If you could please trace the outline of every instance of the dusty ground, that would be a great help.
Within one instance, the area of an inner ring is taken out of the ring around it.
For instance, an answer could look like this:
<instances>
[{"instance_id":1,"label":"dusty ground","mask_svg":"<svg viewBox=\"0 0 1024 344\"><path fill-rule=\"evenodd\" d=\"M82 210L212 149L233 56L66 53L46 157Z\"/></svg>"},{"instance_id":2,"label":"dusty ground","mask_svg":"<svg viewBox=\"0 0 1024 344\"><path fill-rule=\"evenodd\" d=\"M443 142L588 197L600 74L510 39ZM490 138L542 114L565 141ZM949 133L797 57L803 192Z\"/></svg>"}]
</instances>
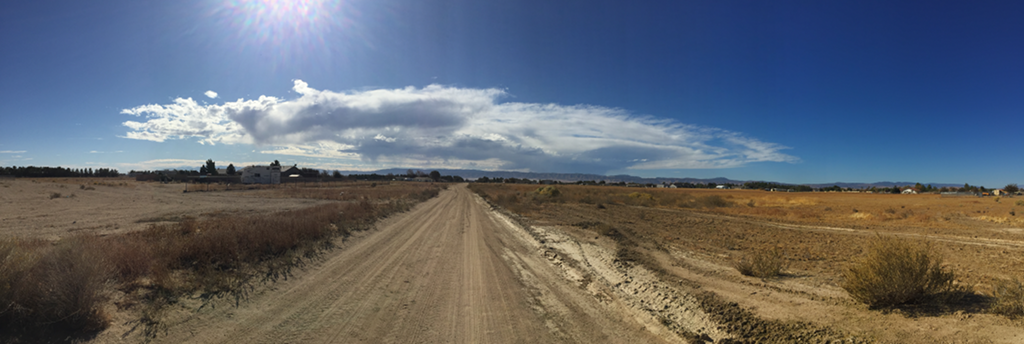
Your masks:
<instances>
[{"instance_id":1,"label":"dusty ground","mask_svg":"<svg viewBox=\"0 0 1024 344\"><path fill-rule=\"evenodd\" d=\"M986 303L994 278L1024 277L1024 236L1018 214L1011 215L1019 198L1004 198L997 202L992 198L942 198L938 195L784 194L740 190L728 191L652 190L648 189L559 187L563 194L538 203L530 198L537 186L508 185L488 187L489 198L510 206L530 219L534 227L568 234L582 245L599 245L608 239L598 232L612 228L628 240L628 244L649 257L645 264L661 272L661 280L674 280L713 293L726 302L734 302L763 320L806 324L879 342L902 343L1018 343L1024 341L1024 323L986 312ZM929 242L944 255L947 267L959 274L959 282L974 288L976 295L962 302L938 308L903 309L892 312L873 311L852 301L841 287L841 273L864 249L868 241L877 235L897 235L911 240ZM789 266L784 277L765 280L739 275L731 264L749 254L772 248L783 248ZM705 208L697 206L706 195L720 195L729 206ZM653 198L627 196L637 191L652 193Z\"/></svg>"},{"instance_id":2,"label":"dusty ground","mask_svg":"<svg viewBox=\"0 0 1024 344\"><path fill-rule=\"evenodd\" d=\"M1024 236L1014 215L996 217L1011 199L942 199L936 196L805 194L783 196L745 191L719 192L730 206L706 208L696 206L706 194L675 190L647 198L630 196L636 189L616 188L576 189L567 186L560 201L525 202L536 186L497 186L487 198L495 204L522 201L507 209L495 207L459 184L406 213L383 220L376 229L338 243L340 248L286 280L259 286L244 301L222 300L209 304L187 297L160 313L155 342L498 342L937 343L1019 343L1024 341L1024 322L986 313L985 294L993 278L1024 276ZM6 234L50 239L82 230L105 232L143 228L154 221L174 221L184 216L217 216L217 212L260 211L317 204L314 199L346 200L359 194L315 189L222 191L183 194L176 186L151 183L108 183L87 191L75 182L19 180L0 184L0 224ZM945 255L947 263L978 296L941 309L908 309L882 313L854 303L839 286L841 270L863 251L866 241L880 233L930 242ZM751 252L782 247L790 264L784 277L764 280L739 275L730 265ZM98 343L147 341L137 315L112 309L113 325L91 341ZM53 191L76 197L48 198ZM82 220L89 227L75 227Z\"/></svg>"},{"instance_id":3,"label":"dusty ground","mask_svg":"<svg viewBox=\"0 0 1024 344\"><path fill-rule=\"evenodd\" d=\"M326 342L359 343L397 342L436 343L541 343L564 342L589 343L682 343L686 341L645 310L641 295L666 305L692 303L689 299L669 298L666 286L659 286L650 273L633 276L615 267L613 253L599 253L589 269L603 269L602 275L569 267L565 260L527 231L492 210L480 198L461 185L442 192L440 196L417 206L411 211L382 222L378 229L346 243L329 258L286 281L274 284L235 306L230 300L197 311L197 305L184 300L178 310L168 310L162 319L167 331L158 333L155 342L240 343ZM113 327L100 335L94 342L142 341L140 330L126 324ZM678 309L678 318L714 338L725 336L703 315ZM632 284L635 288L619 288L623 283Z\"/></svg>"},{"instance_id":4,"label":"dusty ground","mask_svg":"<svg viewBox=\"0 0 1024 344\"><path fill-rule=\"evenodd\" d=\"M53 240L71 233L116 233L145 229L152 223L178 221L186 217L216 216L220 214L243 213L260 213L303 208L322 203L320 200L292 198L281 195L268 195L266 190L245 190L236 185L232 191L224 191L230 187L223 185L210 185L210 191L184 193L186 184L163 184L155 182L137 182L123 178L80 178L20 179L0 181L0 235ZM189 185L190 191L206 190L206 185ZM59 193L60 197L50 198L54 193Z\"/></svg>"}]
</instances>

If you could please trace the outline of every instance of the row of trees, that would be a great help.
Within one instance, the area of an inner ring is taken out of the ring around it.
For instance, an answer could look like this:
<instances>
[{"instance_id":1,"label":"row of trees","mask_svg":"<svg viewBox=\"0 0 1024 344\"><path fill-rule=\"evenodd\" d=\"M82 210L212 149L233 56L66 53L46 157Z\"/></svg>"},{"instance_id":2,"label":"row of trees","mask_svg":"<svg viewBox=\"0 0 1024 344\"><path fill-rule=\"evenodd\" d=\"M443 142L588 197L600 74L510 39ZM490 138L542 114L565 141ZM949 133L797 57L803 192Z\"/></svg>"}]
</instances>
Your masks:
<instances>
[{"instance_id":1,"label":"row of trees","mask_svg":"<svg viewBox=\"0 0 1024 344\"><path fill-rule=\"evenodd\" d=\"M205 165L200 167L199 174L204 175L219 176L219 171L217 170L216 163L212 159L208 159ZM225 171L226 175L232 176L236 174L236 170L233 164L229 164Z\"/></svg>"},{"instance_id":2,"label":"row of trees","mask_svg":"<svg viewBox=\"0 0 1024 344\"><path fill-rule=\"evenodd\" d=\"M22 166L23 167L12 166L0 168L0 175L11 175L17 177L116 177L120 175L117 169L103 168L94 169L90 168L76 168L50 167Z\"/></svg>"}]
</instances>

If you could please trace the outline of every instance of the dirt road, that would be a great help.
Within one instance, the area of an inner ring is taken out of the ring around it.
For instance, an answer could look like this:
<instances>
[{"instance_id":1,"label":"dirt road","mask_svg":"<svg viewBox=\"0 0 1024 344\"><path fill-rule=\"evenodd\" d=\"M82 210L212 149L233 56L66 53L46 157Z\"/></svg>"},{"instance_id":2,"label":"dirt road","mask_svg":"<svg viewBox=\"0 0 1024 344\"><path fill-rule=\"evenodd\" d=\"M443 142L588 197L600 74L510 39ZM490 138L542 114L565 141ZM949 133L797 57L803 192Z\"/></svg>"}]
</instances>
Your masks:
<instances>
[{"instance_id":1,"label":"dirt road","mask_svg":"<svg viewBox=\"0 0 1024 344\"><path fill-rule=\"evenodd\" d=\"M545 255L544 246L489 209L488 205L461 184L403 214L382 222L377 231L348 243L325 261L242 302L239 307L224 304L193 313L155 338L157 342L247 343L325 343L390 342L443 343L644 342L684 342L647 314L636 310L601 283L592 283L567 274L555 257Z\"/></svg>"}]
</instances>

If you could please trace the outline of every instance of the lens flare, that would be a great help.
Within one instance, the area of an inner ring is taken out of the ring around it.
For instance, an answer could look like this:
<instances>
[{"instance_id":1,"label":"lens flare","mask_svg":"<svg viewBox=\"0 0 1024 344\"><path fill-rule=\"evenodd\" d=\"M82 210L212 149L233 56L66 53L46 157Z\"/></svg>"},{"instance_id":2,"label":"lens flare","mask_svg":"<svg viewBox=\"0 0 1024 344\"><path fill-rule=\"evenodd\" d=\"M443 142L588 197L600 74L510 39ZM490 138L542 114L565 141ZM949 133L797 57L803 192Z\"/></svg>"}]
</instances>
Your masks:
<instances>
[{"instance_id":1,"label":"lens flare","mask_svg":"<svg viewBox=\"0 0 1024 344\"><path fill-rule=\"evenodd\" d=\"M289 63L315 63L319 60L335 59L343 53L347 46L354 42L365 44L367 41L353 19L359 17L359 12L346 2L334 0L230 0L220 3L211 13L223 26L231 29L234 33L233 38L239 49L247 52L251 51L272 52L271 56L265 56L272 64Z\"/></svg>"}]
</instances>

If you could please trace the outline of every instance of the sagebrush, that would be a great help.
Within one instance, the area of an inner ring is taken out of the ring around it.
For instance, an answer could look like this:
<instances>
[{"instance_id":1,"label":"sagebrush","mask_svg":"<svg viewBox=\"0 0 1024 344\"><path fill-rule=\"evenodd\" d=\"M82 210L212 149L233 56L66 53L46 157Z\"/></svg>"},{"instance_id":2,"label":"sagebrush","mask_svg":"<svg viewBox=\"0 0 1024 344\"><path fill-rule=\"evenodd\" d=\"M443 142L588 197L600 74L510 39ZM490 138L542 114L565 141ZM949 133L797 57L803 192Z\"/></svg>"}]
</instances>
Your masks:
<instances>
[{"instance_id":1,"label":"sagebrush","mask_svg":"<svg viewBox=\"0 0 1024 344\"><path fill-rule=\"evenodd\" d=\"M993 301L991 307L991 312L1007 316L1013 318L1024 316L1024 284L1018 279L1000 279L994 282Z\"/></svg>"},{"instance_id":2,"label":"sagebrush","mask_svg":"<svg viewBox=\"0 0 1024 344\"><path fill-rule=\"evenodd\" d=\"M742 259L735 262L734 266L740 273L744 275L762 278L767 278L781 276L787 267L783 250L777 248L770 250L758 251Z\"/></svg>"},{"instance_id":3,"label":"sagebrush","mask_svg":"<svg viewBox=\"0 0 1024 344\"><path fill-rule=\"evenodd\" d=\"M962 292L955 284L956 274L942 266L942 258L928 243L920 244L893 237L877 237L870 244L866 255L848 269L844 274L845 281L842 286L852 298L873 308L880 308L919 303Z\"/></svg>"}]
</instances>

